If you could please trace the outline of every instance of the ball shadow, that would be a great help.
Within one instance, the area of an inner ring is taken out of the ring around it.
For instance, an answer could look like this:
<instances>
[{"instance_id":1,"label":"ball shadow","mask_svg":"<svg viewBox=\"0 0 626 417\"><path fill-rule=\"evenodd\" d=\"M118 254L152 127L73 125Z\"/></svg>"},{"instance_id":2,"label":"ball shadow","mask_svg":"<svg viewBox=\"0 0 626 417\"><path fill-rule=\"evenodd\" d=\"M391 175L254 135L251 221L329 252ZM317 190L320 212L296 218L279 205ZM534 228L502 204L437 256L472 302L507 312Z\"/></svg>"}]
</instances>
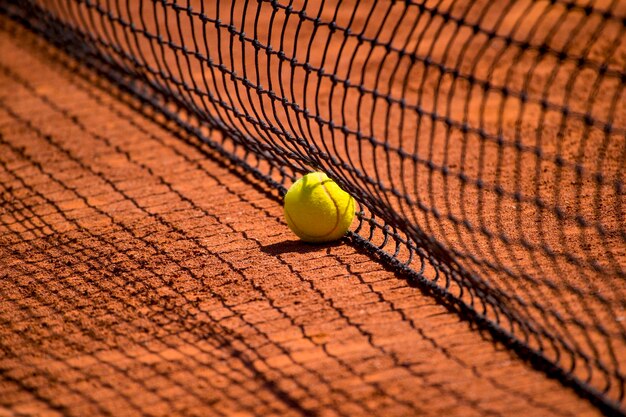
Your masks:
<instances>
[{"instance_id":1,"label":"ball shadow","mask_svg":"<svg viewBox=\"0 0 626 417\"><path fill-rule=\"evenodd\" d=\"M265 253L273 255L278 255L288 253L299 253L303 254L322 251L341 245L344 239L327 243L309 243L299 240L288 240L268 245L263 246L259 249Z\"/></svg>"}]
</instances>

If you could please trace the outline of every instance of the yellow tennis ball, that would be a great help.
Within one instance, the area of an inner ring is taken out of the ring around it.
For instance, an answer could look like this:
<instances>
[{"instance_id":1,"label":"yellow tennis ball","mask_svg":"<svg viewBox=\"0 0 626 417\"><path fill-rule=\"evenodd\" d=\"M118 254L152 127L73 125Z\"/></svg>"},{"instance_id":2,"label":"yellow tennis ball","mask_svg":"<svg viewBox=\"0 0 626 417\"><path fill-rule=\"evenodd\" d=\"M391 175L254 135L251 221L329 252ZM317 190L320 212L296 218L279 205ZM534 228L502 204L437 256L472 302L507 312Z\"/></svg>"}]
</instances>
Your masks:
<instances>
[{"instance_id":1,"label":"yellow tennis ball","mask_svg":"<svg viewBox=\"0 0 626 417\"><path fill-rule=\"evenodd\" d=\"M289 188L284 200L284 213L289 228L305 242L327 242L339 239L345 235L353 220L355 212L355 200L322 172L312 172L298 180Z\"/></svg>"}]
</instances>

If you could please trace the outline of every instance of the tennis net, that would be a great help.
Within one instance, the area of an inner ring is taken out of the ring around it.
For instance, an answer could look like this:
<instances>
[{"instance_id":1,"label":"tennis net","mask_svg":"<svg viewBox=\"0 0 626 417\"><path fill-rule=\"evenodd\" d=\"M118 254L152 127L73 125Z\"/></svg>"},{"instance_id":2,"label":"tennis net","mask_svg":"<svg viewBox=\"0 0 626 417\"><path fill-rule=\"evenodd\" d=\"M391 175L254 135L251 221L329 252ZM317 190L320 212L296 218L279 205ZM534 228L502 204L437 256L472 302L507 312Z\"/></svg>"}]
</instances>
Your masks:
<instances>
[{"instance_id":1,"label":"tennis net","mask_svg":"<svg viewBox=\"0 0 626 417\"><path fill-rule=\"evenodd\" d=\"M349 235L408 277L480 324L539 367L560 378L611 414L623 412L626 357L626 229L624 219L624 169L626 165L626 3L617 1L442 0L430 1L313 1L243 0L239 1L27 0L15 3L0 0L0 8L139 97L232 160L282 192L299 174L321 169L359 200L359 224Z\"/></svg>"}]
</instances>

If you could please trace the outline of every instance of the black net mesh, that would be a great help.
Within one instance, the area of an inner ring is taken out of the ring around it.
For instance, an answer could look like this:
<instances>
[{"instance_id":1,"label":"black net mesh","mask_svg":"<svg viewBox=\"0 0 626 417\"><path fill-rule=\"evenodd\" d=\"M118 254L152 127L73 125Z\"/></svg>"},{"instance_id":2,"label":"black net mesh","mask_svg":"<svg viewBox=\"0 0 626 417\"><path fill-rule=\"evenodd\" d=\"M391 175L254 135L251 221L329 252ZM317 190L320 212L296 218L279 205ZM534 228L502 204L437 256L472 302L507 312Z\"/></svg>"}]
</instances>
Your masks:
<instances>
[{"instance_id":1,"label":"black net mesh","mask_svg":"<svg viewBox=\"0 0 626 417\"><path fill-rule=\"evenodd\" d=\"M99 70L262 179L283 190L298 175L313 170L323 170L360 201L359 224L351 236L491 330L528 357L610 410L619 411L624 401L626 354L626 231L624 219L624 168L626 164L626 2L618 1L445 0L392 2L260 0L222 1L43 0L0 3L2 9Z\"/></svg>"}]
</instances>

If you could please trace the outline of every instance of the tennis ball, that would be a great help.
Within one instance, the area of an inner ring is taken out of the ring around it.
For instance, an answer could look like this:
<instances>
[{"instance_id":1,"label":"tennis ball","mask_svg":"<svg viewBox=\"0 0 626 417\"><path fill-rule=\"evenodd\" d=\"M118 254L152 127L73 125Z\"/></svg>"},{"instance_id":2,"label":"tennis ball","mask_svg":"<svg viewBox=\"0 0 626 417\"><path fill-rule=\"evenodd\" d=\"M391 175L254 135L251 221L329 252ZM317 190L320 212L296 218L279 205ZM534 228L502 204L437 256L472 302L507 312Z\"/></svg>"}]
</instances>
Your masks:
<instances>
[{"instance_id":1,"label":"tennis ball","mask_svg":"<svg viewBox=\"0 0 626 417\"><path fill-rule=\"evenodd\" d=\"M322 172L312 172L297 180L289 189L284 200L284 213L289 228L305 242L327 242L339 239L345 235L353 220L355 212L355 200Z\"/></svg>"}]
</instances>

